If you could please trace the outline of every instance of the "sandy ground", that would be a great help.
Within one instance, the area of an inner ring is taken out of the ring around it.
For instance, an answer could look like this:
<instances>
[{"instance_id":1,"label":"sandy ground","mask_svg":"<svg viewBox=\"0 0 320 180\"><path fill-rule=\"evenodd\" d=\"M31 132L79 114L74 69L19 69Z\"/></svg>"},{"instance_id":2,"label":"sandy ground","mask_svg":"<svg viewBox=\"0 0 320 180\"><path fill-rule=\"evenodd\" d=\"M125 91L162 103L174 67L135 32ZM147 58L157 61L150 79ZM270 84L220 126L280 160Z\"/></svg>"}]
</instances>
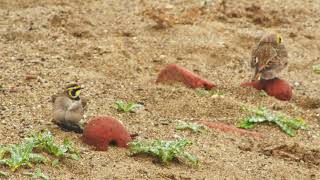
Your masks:
<instances>
[{"instance_id":1,"label":"sandy ground","mask_svg":"<svg viewBox=\"0 0 320 180\"><path fill-rule=\"evenodd\" d=\"M312 72L312 65L320 63L320 0L300 1L296 0L218 1L207 1L208 5L202 6L200 1L192 0L161 1L111 0L64 1L60 0L0 0L0 84L3 88L0 92L0 144L18 142L31 131L49 128L58 139L71 138L81 150L81 161L65 160L58 169L40 164L40 168L53 179L320 179L320 139L319 124L320 102L319 98L320 76ZM63 132L51 123L52 117L50 97L71 81L80 82L85 88L83 95L89 98L88 108L86 112L87 119L97 115L109 115L121 120L131 133L139 133L138 140L169 139L184 137L194 142L188 150L198 156L201 163L198 167L191 167L182 163L173 163L167 166L161 166L148 157L129 157L127 150L111 147L107 152L96 152L90 147L82 143L78 134ZM289 67L281 74L281 78L286 79L294 88L294 98L288 102L282 102L270 97L262 97L252 89L240 88L239 84L250 79L252 72L249 66L251 49L265 32L276 32L281 33L289 53ZM268 134L269 138L263 140L212 130L204 134L176 131L175 126L178 120L190 121L203 120L224 122L230 124L236 124L246 115L240 110L241 106L261 106L282 112L290 116L304 118L309 125L308 131L298 131L297 136L290 138L274 126L263 125L256 128L258 132ZM225 98L216 98L208 96L199 96L195 91L178 84L172 85L154 84L155 79L161 68L170 63L176 63L215 83L225 94ZM111 106L118 100L139 102L145 104L145 109L136 113L119 113ZM152 10L157 10L167 16L162 28L156 23L157 19L152 17ZM28 178L20 174L30 170L20 169L7 179L23 179Z\"/></svg>"}]
</instances>

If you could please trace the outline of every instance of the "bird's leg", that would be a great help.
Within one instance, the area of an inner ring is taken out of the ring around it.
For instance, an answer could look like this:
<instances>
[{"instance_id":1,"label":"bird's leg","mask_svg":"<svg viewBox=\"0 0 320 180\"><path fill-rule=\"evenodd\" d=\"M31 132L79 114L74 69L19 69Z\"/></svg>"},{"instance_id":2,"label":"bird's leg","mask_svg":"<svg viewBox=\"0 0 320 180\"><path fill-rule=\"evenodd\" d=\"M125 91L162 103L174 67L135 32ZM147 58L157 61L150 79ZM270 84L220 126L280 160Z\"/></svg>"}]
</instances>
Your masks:
<instances>
[{"instance_id":1,"label":"bird's leg","mask_svg":"<svg viewBox=\"0 0 320 180\"><path fill-rule=\"evenodd\" d=\"M252 81L256 81L260 79L260 75L261 75L259 71L258 70L257 68L255 72L255 73L252 79Z\"/></svg>"}]
</instances>

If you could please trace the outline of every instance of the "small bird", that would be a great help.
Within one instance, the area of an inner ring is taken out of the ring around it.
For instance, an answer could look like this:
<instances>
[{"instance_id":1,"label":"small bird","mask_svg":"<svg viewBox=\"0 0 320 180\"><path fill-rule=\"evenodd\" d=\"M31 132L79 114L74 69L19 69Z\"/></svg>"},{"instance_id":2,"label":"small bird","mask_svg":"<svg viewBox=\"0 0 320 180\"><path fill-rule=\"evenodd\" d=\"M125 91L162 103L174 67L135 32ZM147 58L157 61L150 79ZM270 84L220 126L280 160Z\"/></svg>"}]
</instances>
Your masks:
<instances>
[{"instance_id":1,"label":"small bird","mask_svg":"<svg viewBox=\"0 0 320 180\"><path fill-rule=\"evenodd\" d=\"M255 73L252 79L252 81L257 81L255 80L263 79L267 80L276 78L281 71L287 66L288 62L287 57L288 59L288 54L286 49L283 43L283 41L282 37L278 34L277 34L271 33L273 34L268 34L261 38L261 39L257 46L252 52L251 67L255 69Z\"/></svg>"},{"instance_id":2,"label":"small bird","mask_svg":"<svg viewBox=\"0 0 320 180\"><path fill-rule=\"evenodd\" d=\"M53 108L53 122L65 130L69 131L73 131L77 133L82 133L83 129L80 124L80 120L83 118L84 108L86 105L86 101L84 98L80 98L81 89L84 89L77 84L71 84L67 86L65 91L59 94L54 95L52 96Z\"/></svg>"}]
</instances>

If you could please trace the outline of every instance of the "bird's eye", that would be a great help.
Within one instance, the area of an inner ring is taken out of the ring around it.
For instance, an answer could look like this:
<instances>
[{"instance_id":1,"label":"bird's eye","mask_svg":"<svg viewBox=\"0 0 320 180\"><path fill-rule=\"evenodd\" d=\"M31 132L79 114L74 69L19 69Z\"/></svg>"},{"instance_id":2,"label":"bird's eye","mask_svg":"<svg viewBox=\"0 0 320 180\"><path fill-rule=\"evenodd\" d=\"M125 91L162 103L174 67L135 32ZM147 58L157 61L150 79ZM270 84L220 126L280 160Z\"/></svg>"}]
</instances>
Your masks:
<instances>
[{"instance_id":1,"label":"bird's eye","mask_svg":"<svg viewBox=\"0 0 320 180\"><path fill-rule=\"evenodd\" d=\"M277 35L277 40L276 40L278 44L281 44L282 42L282 37L279 35Z\"/></svg>"},{"instance_id":2,"label":"bird's eye","mask_svg":"<svg viewBox=\"0 0 320 180\"><path fill-rule=\"evenodd\" d=\"M269 61L265 64L268 66L272 65L272 61Z\"/></svg>"}]
</instances>

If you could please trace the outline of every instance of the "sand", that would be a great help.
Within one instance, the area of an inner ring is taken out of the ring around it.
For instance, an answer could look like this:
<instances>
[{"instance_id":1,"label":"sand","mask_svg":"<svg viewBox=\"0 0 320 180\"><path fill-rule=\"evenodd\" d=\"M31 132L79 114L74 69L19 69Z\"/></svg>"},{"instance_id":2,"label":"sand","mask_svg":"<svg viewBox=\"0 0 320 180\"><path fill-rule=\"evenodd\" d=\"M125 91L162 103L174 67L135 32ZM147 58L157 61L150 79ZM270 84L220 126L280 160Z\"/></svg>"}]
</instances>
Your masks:
<instances>
[{"instance_id":1,"label":"sand","mask_svg":"<svg viewBox=\"0 0 320 180\"><path fill-rule=\"evenodd\" d=\"M0 0L0 83L2 87L0 91L0 144L18 142L30 132L47 128L60 140L67 138L72 140L81 153L81 161L65 160L56 168L46 165L37 165L52 179L320 179L320 139L319 124L320 102L319 98L320 76L312 72L312 66L320 63L320 16L320 0L302 1L298 0L216 1L209 1L185 0L168 1L110 0L65 1L61 0ZM104 152L96 151L91 147L82 143L80 134L62 131L52 123L52 112L51 95L61 91L66 84L75 81L84 86L83 95L90 99L85 114L87 120L98 115L112 116L122 121L130 133L138 133L137 140L150 141L154 139L168 140L183 137L193 142L188 151L196 155L200 161L199 167L192 167L180 162L174 162L166 166L156 163L152 157L139 156L130 157L127 150L113 147ZM276 32L281 34L289 54L289 66L279 77L286 80L294 87L294 98L288 102L280 101L272 97L264 97L252 89L238 87L241 83L249 81L253 73L249 66L251 50L263 34L269 32ZM243 106L264 106L292 117L301 117L309 124L309 130L298 130L296 137L289 137L275 126L269 125L260 125L253 130L268 135L266 139L257 139L212 129L202 134L196 134L186 131L178 131L174 129L179 120L190 122L202 120L236 125L247 114L239 109ZM157 75L162 68L171 63L180 65L214 83L224 93L224 97L199 96L195 91L180 84L154 84ZM111 106L118 100L143 103L145 108L135 113L120 113ZM7 179L22 179L29 178L21 174L31 169L21 168ZM1 170L8 170L5 166Z\"/></svg>"}]
</instances>

